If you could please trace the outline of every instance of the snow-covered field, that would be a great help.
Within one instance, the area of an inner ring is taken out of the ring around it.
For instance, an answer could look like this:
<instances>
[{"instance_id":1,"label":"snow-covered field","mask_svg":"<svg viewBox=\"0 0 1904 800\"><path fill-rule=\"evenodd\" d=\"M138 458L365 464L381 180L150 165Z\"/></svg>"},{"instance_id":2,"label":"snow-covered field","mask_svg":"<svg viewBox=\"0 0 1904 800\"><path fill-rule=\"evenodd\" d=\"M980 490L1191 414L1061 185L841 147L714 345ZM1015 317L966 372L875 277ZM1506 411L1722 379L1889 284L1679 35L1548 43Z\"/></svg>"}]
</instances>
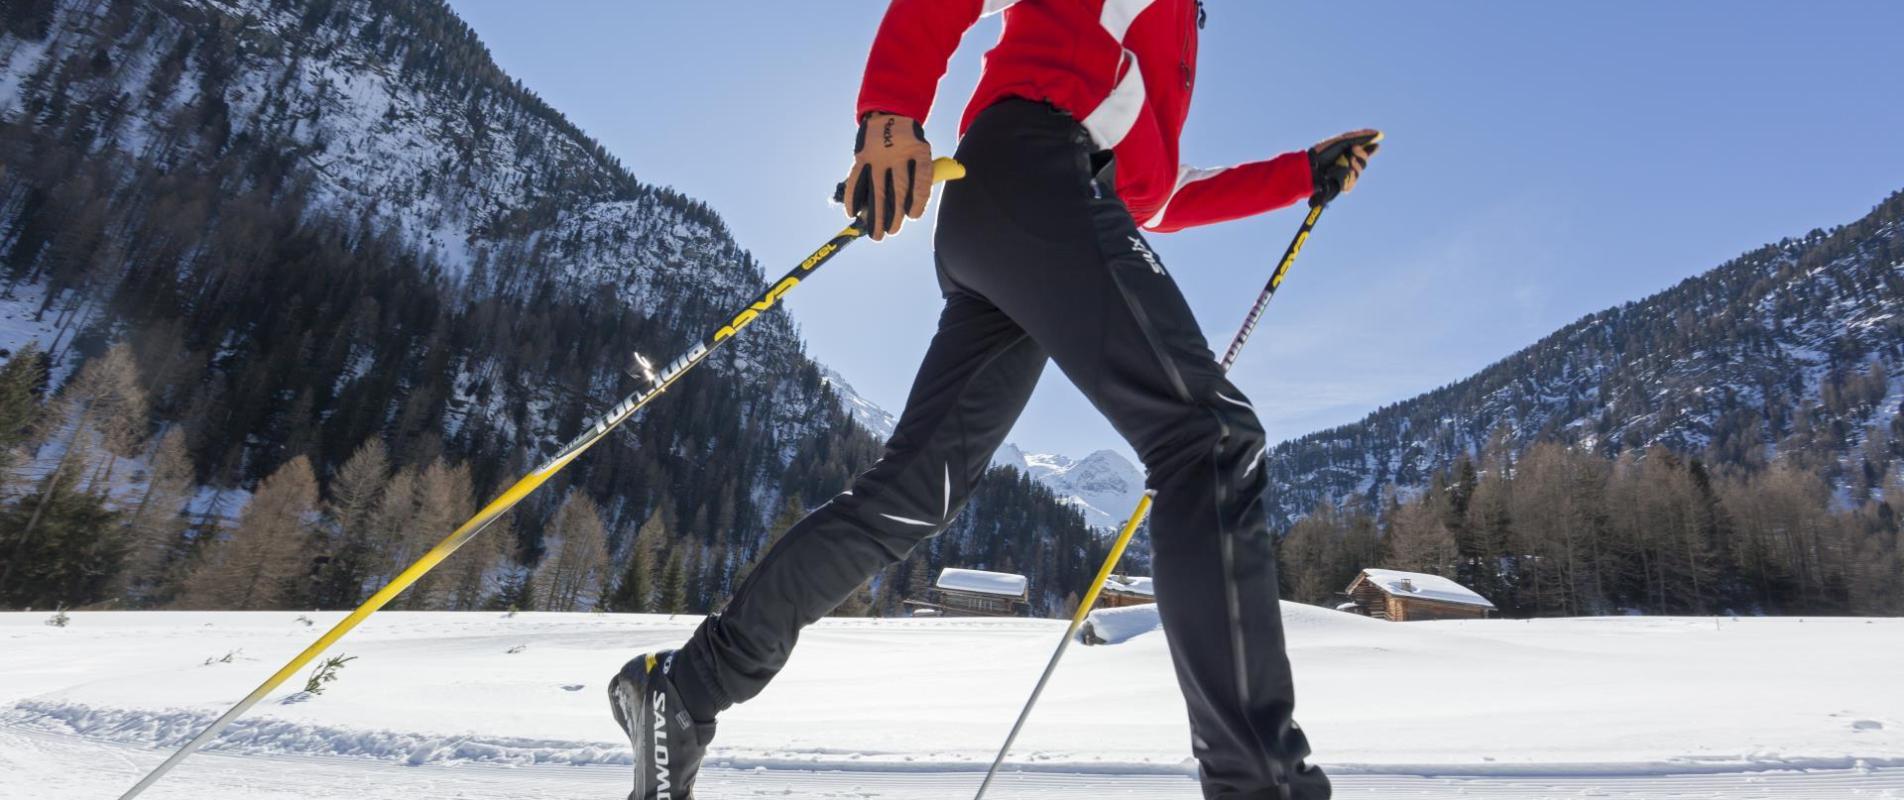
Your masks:
<instances>
[{"instance_id":1,"label":"snow-covered field","mask_svg":"<svg viewBox=\"0 0 1904 800\"><path fill-rule=\"evenodd\" d=\"M1390 624L1306 606L1285 606L1304 726L1344 797L1904 797L1904 620L1636 618ZM282 691L152 790L151 798L621 797L628 753L603 703L604 680L635 652L680 642L697 620L657 616L383 612L335 650L356 657L321 697ZM765 696L725 714L698 797L967 797L1063 627L1046 620L829 620L807 634L791 666ZM75 612L66 628L46 626L47 613L0 613L0 798L111 797L339 617L338 613ZM997 797L1197 796L1186 757L1188 736L1161 632L1148 631L1115 646L1073 647L1024 734Z\"/></svg>"}]
</instances>

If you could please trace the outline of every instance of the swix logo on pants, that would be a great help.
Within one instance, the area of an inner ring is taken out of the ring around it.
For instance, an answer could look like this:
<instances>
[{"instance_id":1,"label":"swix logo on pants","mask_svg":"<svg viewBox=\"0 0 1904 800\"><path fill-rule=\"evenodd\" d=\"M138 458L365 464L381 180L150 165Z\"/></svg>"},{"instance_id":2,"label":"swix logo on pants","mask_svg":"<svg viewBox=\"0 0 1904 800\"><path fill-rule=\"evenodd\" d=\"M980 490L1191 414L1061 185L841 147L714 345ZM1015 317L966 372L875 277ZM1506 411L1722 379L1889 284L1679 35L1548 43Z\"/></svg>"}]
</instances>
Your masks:
<instances>
[{"instance_id":1,"label":"swix logo on pants","mask_svg":"<svg viewBox=\"0 0 1904 800\"><path fill-rule=\"evenodd\" d=\"M652 701L653 719L653 746L656 775L656 792L655 797L659 800L671 800L671 786L668 767L670 756L667 743L666 708L666 695L662 692L654 692Z\"/></svg>"},{"instance_id":2,"label":"swix logo on pants","mask_svg":"<svg viewBox=\"0 0 1904 800\"><path fill-rule=\"evenodd\" d=\"M1142 239L1135 235L1128 235L1128 239L1132 245L1135 252L1140 255L1156 274L1163 275L1168 274L1160 262Z\"/></svg>"}]
</instances>

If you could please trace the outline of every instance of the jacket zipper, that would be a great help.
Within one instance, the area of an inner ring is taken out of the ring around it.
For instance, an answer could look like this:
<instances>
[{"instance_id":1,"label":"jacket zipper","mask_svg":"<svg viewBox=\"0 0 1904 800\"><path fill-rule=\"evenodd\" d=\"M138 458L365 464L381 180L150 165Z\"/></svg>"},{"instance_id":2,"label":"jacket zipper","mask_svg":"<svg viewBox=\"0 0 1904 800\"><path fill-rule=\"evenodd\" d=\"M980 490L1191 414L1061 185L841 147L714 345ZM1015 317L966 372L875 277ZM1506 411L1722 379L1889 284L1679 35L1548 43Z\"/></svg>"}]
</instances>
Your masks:
<instances>
[{"instance_id":1,"label":"jacket zipper","mask_svg":"<svg viewBox=\"0 0 1904 800\"><path fill-rule=\"evenodd\" d=\"M1192 88L1192 72L1190 64L1190 54L1192 39L1195 30L1204 26L1205 14L1202 0L1196 0L1188 5L1189 19L1182 27L1182 34L1180 48L1180 74L1185 90Z\"/></svg>"}]
</instances>

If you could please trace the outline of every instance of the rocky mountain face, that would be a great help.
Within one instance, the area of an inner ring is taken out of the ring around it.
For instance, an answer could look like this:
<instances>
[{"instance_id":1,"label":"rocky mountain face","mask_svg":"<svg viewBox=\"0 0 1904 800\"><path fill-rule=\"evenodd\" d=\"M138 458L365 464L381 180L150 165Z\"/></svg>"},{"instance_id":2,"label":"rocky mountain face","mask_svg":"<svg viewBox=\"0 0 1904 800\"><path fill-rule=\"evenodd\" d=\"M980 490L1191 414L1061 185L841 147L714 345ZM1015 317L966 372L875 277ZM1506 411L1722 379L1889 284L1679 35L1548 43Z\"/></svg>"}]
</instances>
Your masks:
<instances>
[{"instance_id":1,"label":"rocky mountain face","mask_svg":"<svg viewBox=\"0 0 1904 800\"><path fill-rule=\"evenodd\" d=\"M763 268L739 247L712 208L668 189L649 185L491 60L478 37L439 0L22 0L0 8L0 334L7 349L35 340L50 354L56 379L115 342L130 342L139 355L155 428L183 426L201 484L246 487L300 453L310 455L322 480L365 440L384 439L398 464L445 458L472 464L480 492L513 478L572 435L584 419L634 387L624 368L634 351L666 361L762 284ZM877 443L851 422L785 313L769 313L521 511L524 554L539 552L539 522L570 487L596 497L618 547L645 520L664 515L713 599L758 550L784 506L816 504L877 456ZM1030 541L1015 557L1057 570L1083 553L1084 529L1051 499L1030 491L975 498L962 552L1002 555L983 535ZM1068 576L1033 576L1054 607ZM1043 527L1002 532L1005 518Z\"/></svg>"},{"instance_id":2,"label":"rocky mountain face","mask_svg":"<svg viewBox=\"0 0 1904 800\"><path fill-rule=\"evenodd\" d=\"M1273 486L1266 496L1272 518L1285 527L1325 503L1375 507L1390 488L1408 496L1460 459L1493 446L1511 454L1538 440L1553 440L1609 456L1659 445L1716 466L1754 468L1778 457L1825 477L1845 502L1859 502L1881 489L1885 472L1904 457L1904 222L1904 193L1890 197L1859 221L1766 246L1652 296L1589 315L1468 378L1378 410L1361 421L1280 443L1267 456Z\"/></svg>"},{"instance_id":3,"label":"rocky mountain face","mask_svg":"<svg viewBox=\"0 0 1904 800\"><path fill-rule=\"evenodd\" d=\"M896 427L897 416L861 395L836 371L822 366L822 378L836 394L843 409L862 427L882 442L892 435Z\"/></svg>"}]
</instances>

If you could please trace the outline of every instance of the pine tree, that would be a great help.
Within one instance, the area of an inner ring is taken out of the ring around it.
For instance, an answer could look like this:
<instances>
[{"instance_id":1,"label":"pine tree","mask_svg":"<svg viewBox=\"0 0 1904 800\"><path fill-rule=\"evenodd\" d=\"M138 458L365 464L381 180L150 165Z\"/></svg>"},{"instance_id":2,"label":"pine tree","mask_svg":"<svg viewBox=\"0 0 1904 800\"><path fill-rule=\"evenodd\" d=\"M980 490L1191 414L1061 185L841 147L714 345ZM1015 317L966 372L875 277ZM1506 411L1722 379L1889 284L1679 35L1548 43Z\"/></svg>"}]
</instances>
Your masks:
<instances>
[{"instance_id":1,"label":"pine tree","mask_svg":"<svg viewBox=\"0 0 1904 800\"><path fill-rule=\"evenodd\" d=\"M770 524L767 547L763 549L763 553L782 538L797 523L806 516L806 507L797 497L789 496L783 505L781 510Z\"/></svg>"},{"instance_id":2,"label":"pine tree","mask_svg":"<svg viewBox=\"0 0 1904 800\"><path fill-rule=\"evenodd\" d=\"M686 612L686 589L681 550L676 548L671 551L660 581L656 610L671 615Z\"/></svg>"},{"instance_id":3,"label":"pine tree","mask_svg":"<svg viewBox=\"0 0 1904 800\"><path fill-rule=\"evenodd\" d=\"M654 588L654 548L669 538L661 510L657 507L640 527L628 547L627 564L618 581L614 592L605 604L608 611L627 613L648 612Z\"/></svg>"},{"instance_id":4,"label":"pine tree","mask_svg":"<svg viewBox=\"0 0 1904 800\"><path fill-rule=\"evenodd\" d=\"M13 550L21 566L0 596L0 605L24 607L57 605L84 606L107 598L124 553L123 538L105 533L117 528L117 515L106 507L102 496L46 483L42 492L22 498L18 504L0 509L0 530L9 533L19 530L29 515L36 515L39 522L38 534L26 547ZM4 545L6 537L0 535L0 545Z\"/></svg>"},{"instance_id":5,"label":"pine tree","mask_svg":"<svg viewBox=\"0 0 1904 800\"><path fill-rule=\"evenodd\" d=\"M930 575L930 570L925 548L921 547L915 550L912 556L908 560L908 570L905 590L907 594L907 599L924 599L927 590L931 588Z\"/></svg>"},{"instance_id":6,"label":"pine tree","mask_svg":"<svg viewBox=\"0 0 1904 800\"><path fill-rule=\"evenodd\" d=\"M364 585L375 568L374 526L377 506L390 479L386 447L375 437L363 442L331 480L325 510L329 525L325 551L329 557L319 574L313 600L318 608L343 608L356 606L363 598Z\"/></svg>"},{"instance_id":7,"label":"pine tree","mask_svg":"<svg viewBox=\"0 0 1904 800\"><path fill-rule=\"evenodd\" d=\"M476 538L463 546L452 559L470 558L467 563L459 563L453 586L453 607L462 610L472 610L494 605L495 599L509 592L513 581L521 570L517 558L514 512L510 511L494 519ZM507 486L498 486L485 496L498 497Z\"/></svg>"},{"instance_id":8,"label":"pine tree","mask_svg":"<svg viewBox=\"0 0 1904 800\"><path fill-rule=\"evenodd\" d=\"M1525 585L1533 583L1522 571L1526 563L1511 551L1509 542L1512 535L1509 483L1499 473L1490 469L1485 476L1477 477L1466 503L1467 511L1462 526L1467 535L1456 539L1464 561L1460 582L1493 602L1505 613L1522 613L1532 610L1522 595Z\"/></svg>"},{"instance_id":9,"label":"pine tree","mask_svg":"<svg viewBox=\"0 0 1904 800\"><path fill-rule=\"evenodd\" d=\"M506 558L510 549L505 541L510 535L508 523L498 520L460 548L438 568L443 570L441 607L462 610L473 610L481 605L488 591L491 575ZM446 510L451 527L473 516L476 510L472 476L466 464L459 464L448 471L449 505Z\"/></svg>"},{"instance_id":10,"label":"pine tree","mask_svg":"<svg viewBox=\"0 0 1904 800\"><path fill-rule=\"evenodd\" d=\"M419 475L413 488L411 514L407 523L405 550L413 560L422 556L449 534L452 529L470 516L473 491L467 469L450 465L441 458L436 458ZM402 607L414 609L439 609L449 607L448 586L452 580L448 570L436 569L420 577L406 593Z\"/></svg>"},{"instance_id":11,"label":"pine tree","mask_svg":"<svg viewBox=\"0 0 1904 800\"><path fill-rule=\"evenodd\" d=\"M145 442L148 423L148 401L130 345L123 342L115 345L85 366L64 393L69 408L84 407L74 415L84 420L74 428L74 437L95 437L105 462L90 471L86 481L109 493L118 459L137 457Z\"/></svg>"},{"instance_id":12,"label":"pine tree","mask_svg":"<svg viewBox=\"0 0 1904 800\"><path fill-rule=\"evenodd\" d=\"M551 543L536 573L536 592L540 606L548 611L577 611L591 607L599 600L607 561L605 526L594 501L583 491L571 490L549 524L551 535L544 538Z\"/></svg>"},{"instance_id":13,"label":"pine tree","mask_svg":"<svg viewBox=\"0 0 1904 800\"><path fill-rule=\"evenodd\" d=\"M184 432L175 426L159 439L145 477L145 488L126 516L127 557L123 582L145 606L164 601L177 577L167 575L187 527L186 508L194 493L194 468L186 448Z\"/></svg>"},{"instance_id":14,"label":"pine tree","mask_svg":"<svg viewBox=\"0 0 1904 800\"><path fill-rule=\"evenodd\" d=\"M0 543L0 550L9 554L0 571L0 592L11 592L15 572L45 571L28 560L30 551L65 559L36 542L44 525L61 523L46 518L47 513L67 508L91 519L90 506L60 502L71 492L98 495L102 503L110 490L112 466L120 457L130 455L143 438L147 403L127 346L120 344L90 362L62 390L52 411L41 416L34 437L44 443L64 433L66 447L40 483L39 495L50 502L34 502L21 525L6 532L7 543ZM84 549L91 553L106 543L87 543Z\"/></svg>"},{"instance_id":15,"label":"pine tree","mask_svg":"<svg viewBox=\"0 0 1904 800\"><path fill-rule=\"evenodd\" d=\"M869 581L861 584L851 592L845 600L831 612L830 616L841 617L865 617L871 615L874 607L874 603Z\"/></svg>"},{"instance_id":16,"label":"pine tree","mask_svg":"<svg viewBox=\"0 0 1904 800\"><path fill-rule=\"evenodd\" d=\"M1282 571L1281 586L1286 598L1305 603L1318 604L1327 601L1336 589L1330 580L1332 552L1339 532L1336 509L1326 502L1319 505L1310 515L1299 521L1280 541L1279 565Z\"/></svg>"},{"instance_id":17,"label":"pine tree","mask_svg":"<svg viewBox=\"0 0 1904 800\"><path fill-rule=\"evenodd\" d=\"M42 412L41 397L46 379L46 368L43 354L35 343L29 342L11 356L0 370L0 489L11 483L14 468L21 459L17 449L26 442L38 425Z\"/></svg>"},{"instance_id":18,"label":"pine tree","mask_svg":"<svg viewBox=\"0 0 1904 800\"><path fill-rule=\"evenodd\" d=\"M276 608L292 582L306 574L310 565L303 559L306 542L316 514L317 482L306 457L294 458L260 483L227 540L209 546L201 562L186 580L181 606L199 609L248 610Z\"/></svg>"},{"instance_id":19,"label":"pine tree","mask_svg":"<svg viewBox=\"0 0 1904 800\"><path fill-rule=\"evenodd\" d=\"M708 551L699 541L687 540L680 543L677 549L685 548L687 552L683 562L684 585L683 610L697 612L706 610L709 597Z\"/></svg>"},{"instance_id":20,"label":"pine tree","mask_svg":"<svg viewBox=\"0 0 1904 800\"><path fill-rule=\"evenodd\" d=\"M795 494L786 497L779 512L770 523L765 543L757 550L753 558L739 568L735 573L734 582L736 588L744 582L758 564L781 538L797 523L807 515L806 507Z\"/></svg>"},{"instance_id":21,"label":"pine tree","mask_svg":"<svg viewBox=\"0 0 1904 800\"><path fill-rule=\"evenodd\" d=\"M1395 569L1454 577L1458 555L1456 543L1452 534L1443 523L1437 511L1424 502L1416 501L1394 507L1389 518L1390 530L1386 539L1387 555L1383 565Z\"/></svg>"},{"instance_id":22,"label":"pine tree","mask_svg":"<svg viewBox=\"0 0 1904 800\"><path fill-rule=\"evenodd\" d=\"M412 552L415 537L411 536L410 531L416 508L417 474L413 468L403 468L391 475L383 490L369 519L370 540L375 553L373 576L376 584L386 583L422 555L422 550Z\"/></svg>"}]
</instances>

